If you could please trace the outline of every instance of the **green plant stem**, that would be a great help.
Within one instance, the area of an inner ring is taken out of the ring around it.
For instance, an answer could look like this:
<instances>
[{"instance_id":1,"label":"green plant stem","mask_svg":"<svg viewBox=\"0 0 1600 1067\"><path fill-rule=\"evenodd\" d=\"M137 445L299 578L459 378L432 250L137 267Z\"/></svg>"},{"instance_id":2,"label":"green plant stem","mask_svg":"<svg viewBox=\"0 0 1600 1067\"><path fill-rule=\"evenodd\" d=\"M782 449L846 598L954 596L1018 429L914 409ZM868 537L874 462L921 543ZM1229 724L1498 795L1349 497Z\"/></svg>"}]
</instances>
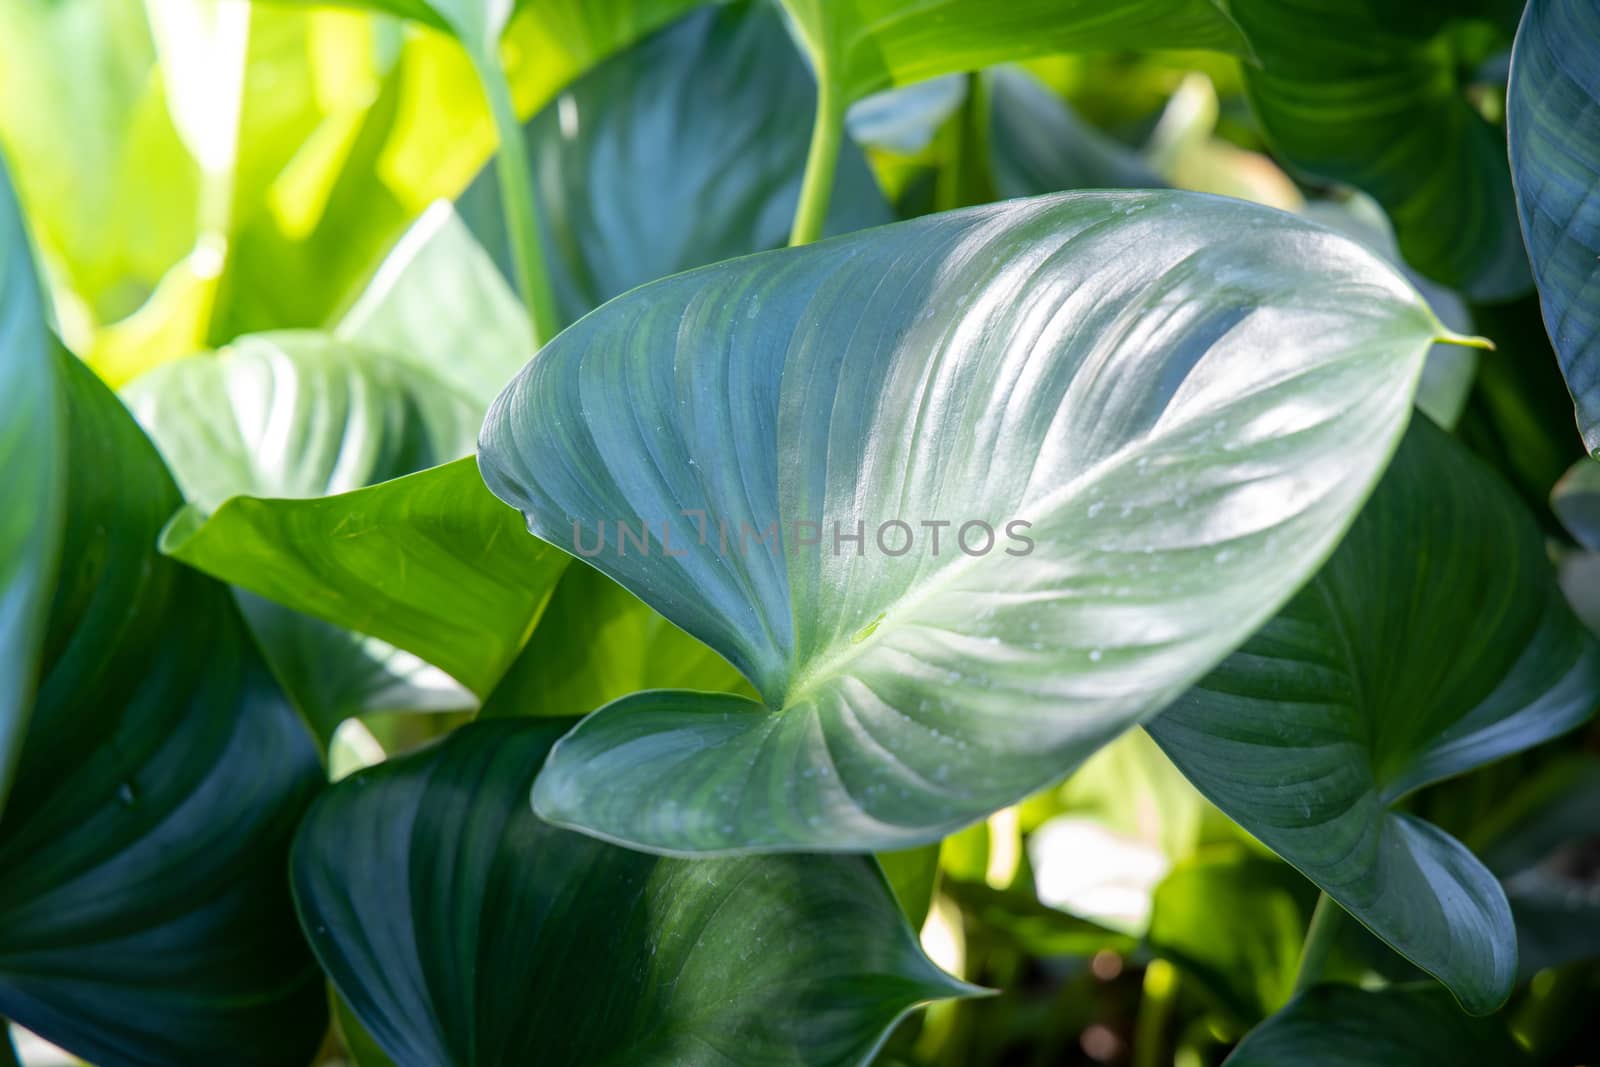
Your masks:
<instances>
[{"instance_id":1,"label":"green plant stem","mask_svg":"<svg viewBox=\"0 0 1600 1067\"><path fill-rule=\"evenodd\" d=\"M1162 959L1151 960L1145 971L1140 1004L1136 1019L1132 1053L1132 1067L1159 1067L1172 1061L1166 1054L1166 1034L1176 1001L1180 974L1171 963Z\"/></svg>"},{"instance_id":2,"label":"green plant stem","mask_svg":"<svg viewBox=\"0 0 1600 1067\"><path fill-rule=\"evenodd\" d=\"M1343 909L1324 892L1320 894L1307 931L1291 995L1297 995L1315 985L1322 979L1327 962L1337 937Z\"/></svg>"},{"instance_id":3,"label":"green plant stem","mask_svg":"<svg viewBox=\"0 0 1600 1067\"><path fill-rule=\"evenodd\" d=\"M487 97L499 139L499 150L496 154L499 185L519 290L532 322L534 347L541 347L559 331L559 321L541 244L537 204L527 152L506 76L497 54L473 57Z\"/></svg>"},{"instance_id":4,"label":"green plant stem","mask_svg":"<svg viewBox=\"0 0 1600 1067\"><path fill-rule=\"evenodd\" d=\"M817 109L799 203L789 241L790 247L812 243L821 237L830 203L844 131L846 107L826 69L819 69Z\"/></svg>"}]
</instances>

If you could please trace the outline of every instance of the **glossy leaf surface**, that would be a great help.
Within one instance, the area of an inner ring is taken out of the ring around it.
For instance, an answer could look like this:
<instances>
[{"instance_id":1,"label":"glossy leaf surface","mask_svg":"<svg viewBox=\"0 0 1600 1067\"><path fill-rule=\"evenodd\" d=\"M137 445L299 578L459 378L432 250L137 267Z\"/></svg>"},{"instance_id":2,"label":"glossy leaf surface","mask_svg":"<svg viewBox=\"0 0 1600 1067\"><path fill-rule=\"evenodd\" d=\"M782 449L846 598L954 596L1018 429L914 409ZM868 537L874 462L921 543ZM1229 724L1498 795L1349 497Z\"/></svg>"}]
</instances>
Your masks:
<instances>
[{"instance_id":1,"label":"glossy leaf surface","mask_svg":"<svg viewBox=\"0 0 1600 1067\"><path fill-rule=\"evenodd\" d=\"M1159 48L1215 49L1245 54L1249 50L1235 25L1217 0L1017 0L1001 5L975 0L783 0L824 78L837 84L843 100L854 101L895 84L902 85L949 73L978 70L999 63L1056 53Z\"/></svg>"},{"instance_id":2,"label":"glossy leaf surface","mask_svg":"<svg viewBox=\"0 0 1600 1067\"><path fill-rule=\"evenodd\" d=\"M1376 197L1391 217L1406 261L1432 278L1486 301L1525 292L1529 279L1501 135L1472 107L1457 68L1464 61L1457 48L1455 15L1472 15L1480 5L1420 0L1417 4L1396 6L1346 0L1233 0L1230 8L1258 55L1261 66L1246 68L1246 84L1257 115L1272 146L1283 159L1308 176L1353 185Z\"/></svg>"},{"instance_id":3,"label":"glossy leaf surface","mask_svg":"<svg viewBox=\"0 0 1600 1067\"><path fill-rule=\"evenodd\" d=\"M1329 563L1282 613L1148 728L1174 761L1217 806L1309 877L1381 939L1446 984L1473 1013L1491 1012L1509 995L1517 967L1511 914L1498 881L1463 845L1429 823L1391 809L1393 804L1423 785L1456 775L1564 733L1591 715L1600 694L1600 650L1574 619L1554 582L1538 527L1511 491L1463 448L1426 420L1417 420L1378 491Z\"/></svg>"},{"instance_id":4,"label":"glossy leaf surface","mask_svg":"<svg viewBox=\"0 0 1600 1067\"><path fill-rule=\"evenodd\" d=\"M1546 325L1577 406L1579 427L1591 452L1600 447L1600 47L1600 9L1588 0L1529 0L1517 38L1506 104L1513 177L1516 187L1523 232L1540 293Z\"/></svg>"},{"instance_id":5,"label":"glossy leaf surface","mask_svg":"<svg viewBox=\"0 0 1600 1067\"><path fill-rule=\"evenodd\" d=\"M292 864L297 901L318 955L357 1016L400 1067L545 1064L851 1064L865 1062L891 1024L917 1003L971 992L927 961L874 862L858 857L765 857L703 862L663 861L548 826L527 810L527 790L545 754L569 720L470 724L436 747L359 773L335 787L312 808L297 839Z\"/></svg>"},{"instance_id":6,"label":"glossy leaf surface","mask_svg":"<svg viewBox=\"0 0 1600 1067\"><path fill-rule=\"evenodd\" d=\"M774 4L747 0L697 12L591 70L531 120L525 129L527 151L536 162L535 189L558 309L566 322L643 283L698 266L784 245L797 204L816 101L814 80ZM828 231L839 233L887 223L892 216L860 152L851 146L841 153ZM509 273L510 253L500 210L499 175L489 167L462 199L462 212Z\"/></svg>"},{"instance_id":7,"label":"glossy leaf surface","mask_svg":"<svg viewBox=\"0 0 1600 1067\"><path fill-rule=\"evenodd\" d=\"M113 395L77 359L60 352L55 363L68 414L67 515L37 701L0 833L0 864L8 872L0 896L0 1014L94 1062L163 1066L220 1062L292 1066L306 1063L320 1042L326 1019L322 980L294 925L284 872L290 833L321 778L315 749L260 663L226 588L155 553L156 535L181 498L153 448Z\"/></svg>"},{"instance_id":8,"label":"glossy leaf surface","mask_svg":"<svg viewBox=\"0 0 1600 1067\"><path fill-rule=\"evenodd\" d=\"M525 513L532 531L604 571L742 670L766 703L667 692L629 697L583 723L556 751L535 795L545 817L646 848L674 852L807 848L890 849L933 840L1046 784L1187 687L1264 620L1325 557L1389 455L1436 322L1397 275L1355 244L1277 213L1200 195L1071 194L959 212L702 269L636 290L576 324L529 365L489 413L479 459L490 488Z\"/></svg>"}]
</instances>

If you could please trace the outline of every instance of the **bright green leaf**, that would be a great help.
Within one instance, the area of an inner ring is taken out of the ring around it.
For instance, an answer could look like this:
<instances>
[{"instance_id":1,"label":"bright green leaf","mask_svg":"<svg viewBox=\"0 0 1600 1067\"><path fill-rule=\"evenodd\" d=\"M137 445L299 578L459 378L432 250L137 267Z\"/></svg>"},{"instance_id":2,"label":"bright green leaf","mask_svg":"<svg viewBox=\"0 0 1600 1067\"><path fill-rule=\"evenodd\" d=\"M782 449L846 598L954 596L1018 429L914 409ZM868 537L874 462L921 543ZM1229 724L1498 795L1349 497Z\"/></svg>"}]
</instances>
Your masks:
<instances>
[{"instance_id":1,"label":"bright green leaf","mask_svg":"<svg viewBox=\"0 0 1600 1067\"><path fill-rule=\"evenodd\" d=\"M63 518L66 441L60 393L55 377L53 350L29 245L5 168L0 163L0 469L5 472L3 487L8 510L0 523L0 813L3 809L13 767L22 745L37 680L38 657L48 621Z\"/></svg>"},{"instance_id":2,"label":"bright green leaf","mask_svg":"<svg viewBox=\"0 0 1600 1067\"><path fill-rule=\"evenodd\" d=\"M1148 728L1200 791L1408 959L1445 982L1470 1012L1490 1012L1509 996L1517 967L1511 916L1499 884L1465 847L1431 824L1391 809L1407 793L1555 737L1588 718L1600 697L1600 650L1576 622L1555 584L1539 530L1520 502L1489 470L1430 422L1417 420L1378 491L1329 563L1281 614Z\"/></svg>"},{"instance_id":3,"label":"bright green leaf","mask_svg":"<svg viewBox=\"0 0 1600 1067\"><path fill-rule=\"evenodd\" d=\"M693 267L784 245L796 209L816 102L814 80L774 5L746 0L691 15L587 73L525 125L526 150L535 161L535 187L557 305L564 322L571 322L623 291ZM892 217L859 150L842 152L828 232L840 233L889 222ZM463 198L461 211L510 275L510 256L496 170L488 168Z\"/></svg>"},{"instance_id":4,"label":"bright green leaf","mask_svg":"<svg viewBox=\"0 0 1600 1067\"><path fill-rule=\"evenodd\" d=\"M414 362L312 332L285 332L244 337L216 355L194 357L159 367L125 389L126 400L158 445L195 511L210 512L235 495L307 499L346 492L471 454L481 408ZM385 644L247 594L240 603L271 667L325 745L342 719L369 711L399 709L442 710L471 707L476 701L435 669Z\"/></svg>"},{"instance_id":5,"label":"bright green leaf","mask_svg":"<svg viewBox=\"0 0 1600 1067\"><path fill-rule=\"evenodd\" d=\"M289 608L391 644L437 666L482 698L491 691L523 646L568 560L561 553L525 536L515 513L502 506L485 488L470 457L351 493L305 500L234 497L209 516L192 506L177 514L162 535L162 551L212 575Z\"/></svg>"},{"instance_id":6,"label":"bright green leaf","mask_svg":"<svg viewBox=\"0 0 1600 1067\"><path fill-rule=\"evenodd\" d=\"M1541 296L1547 327L1577 406L1579 426L1591 451L1600 449L1600 46L1600 9L1590 0L1529 0L1516 43L1506 106L1513 178L1517 191L1523 232Z\"/></svg>"},{"instance_id":7,"label":"bright green leaf","mask_svg":"<svg viewBox=\"0 0 1600 1067\"><path fill-rule=\"evenodd\" d=\"M68 420L67 520L37 702L0 832L0 1014L94 1062L157 1066L219 1062L296 1067L307 1062L321 1041L326 1019L322 980L296 930L283 874L291 831L321 779L315 749L262 667L225 588L154 553L156 535L181 498L151 445L112 394L79 361L61 351L56 364Z\"/></svg>"},{"instance_id":8,"label":"bright green leaf","mask_svg":"<svg viewBox=\"0 0 1600 1067\"><path fill-rule=\"evenodd\" d=\"M1385 5L1347 0L1232 0L1230 7L1261 62L1244 73L1249 93L1268 140L1281 158L1310 177L1354 185L1375 197L1393 219L1405 260L1426 275L1479 299L1501 299L1526 291L1529 279L1501 135L1472 106L1458 72L1466 49L1487 50L1454 17L1462 6L1430 0L1404 5Z\"/></svg>"},{"instance_id":9,"label":"bright green leaf","mask_svg":"<svg viewBox=\"0 0 1600 1067\"><path fill-rule=\"evenodd\" d=\"M1200 855L1176 867L1155 891L1147 942L1152 952L1175 963L1210 992L1233 1018L1249 1027L1271 1013L1287 1001L1294 982L1304 934L1316 900L1316 891L1288 865L1236 849L1229 853Z\"/></svg>"},{"instance_id":10,"label":"bright green leaf","mask_svg":"<svg viewBox=\"0 0 1600 1067\"><path fill-rule=\"evenodd\" d=\"M562 824L665 852L827 848L889 850L931 841L1025 796L1171 700L1265 621L1329 553L1394 448L1435 322L1401 278L1361 247L1285 215L1232 201L1178 193L1060 195L944 215L709 267L635 290L570 328L527 367L489 413L479 459L490 488L524 512L535 534L584 557L739 668L766 702L665 692L629 696L587 720L557 748L535 794L540 813Z\"/></svg>"},{"instance_id":11,"label":"bright green leaf","mask_svg":"<svg viewBox=\"0 0 1600 1067\"><path fill-rule=\"evenodd\" d=\"M1245 54L1249 48L1218 0L1014 0L1000 5L986 0L783 0L824 79L837 84L841 98L849 103L894 85L903 85L950 73L979 70L995 64L1055 53L1158 48L1215 49Z\"/></svg>"},{"instance_id":12,"label":"bright green leaf","mask_svg":"<svg viewBox=\"0 0 1600 1067\"><path fill-rule=\"evenodd\" d=\"M874 862L858 857L770 857L701 862L664 860L616 848L543 824L527 809L527 790L545 754L570 721L525 721L470 724L433 749L359 773L333 788L307 815L291 860L296 899L317 953L350 1007L400 1067L518 1067L525 1064L855 1064L865 1062L894 1021L919 1003L974 992L940 972L924 957Z\"/></svg>"},{"instance_id":13,"label":"bright green leaf","mask_svg":"<svg viewBox=\"0 0 1600 1067\"><path fill-rule=\"evenodd\" d=\"M1377 992L1346 986L1325 985L1309 990L1245 1038L1225 1062L1225 1067L1348 1067L1437 1067L1442 1064L1493 1064L1497 1067L1523 1067L1529 1059L1498 1020L1464 1017L1447 995L1435 989L1396 987Z\"/></svg>"},{"instance_id":14,"label":"bright green leaf","mask_svg":"<svg viewBox=\"0 0 1600 1067\"><path fill-rule=\"evenodd\" d=\"M649 689L686 689L754 695L742 677L720 656L673 625L607 576L587 566L575 565L565 569L532 637L482 708L483 716L534 715L568 717L587 713L625 695Z\"/></svg>"}]
</instances>

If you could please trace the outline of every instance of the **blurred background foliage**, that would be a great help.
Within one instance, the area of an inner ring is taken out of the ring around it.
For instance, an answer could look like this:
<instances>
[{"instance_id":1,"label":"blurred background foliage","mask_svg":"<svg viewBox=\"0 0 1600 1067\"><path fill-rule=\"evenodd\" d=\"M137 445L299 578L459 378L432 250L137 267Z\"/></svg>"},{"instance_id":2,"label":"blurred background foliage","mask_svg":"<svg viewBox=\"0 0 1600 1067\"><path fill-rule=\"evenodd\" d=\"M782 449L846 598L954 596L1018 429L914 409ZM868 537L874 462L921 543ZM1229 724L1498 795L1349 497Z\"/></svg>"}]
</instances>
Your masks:
<instances>
[{"instance_id":1,"label":"blurred background foliage","mask_svg":"<svg viewBox=\"0 0 1600 1067\"><path fill-rule=\"evenodd\" d=\"M494 130L469 59L442 34L355 11L194 0L8 0L0 40L0 132L53 292L58 328L67 345L117 388L160 366L253 332L339 324L405 229L437 200L459 198L494 152ZM1005 991L990 999L942 1003L906 1021L883 1049L879 1062L898 1065L1210 1065L1288 999L1316 890L1204 801L1142 732L1115 743L1062 783L934 847L885 859L930 954L955 975ZM1238 62L1212 53L1058 57L1017 67L935 80L858 104L849 126L900 217L1055 189L1164 184L1249 199L1317 217L1397 256L1384 211L1354 189L1295 178L1274 160L1249 106ZM1539 1063L1588 1063L1600 1056L1600 966L1600 736L1592 730L1424 791L1405 805L1469 843L1504 881L1518 917L1527 981L1500 1017ZM1505 475L1540 517L1567 573L1590 565L1600 541L1549 509L1551 489L1583 450L1533 296L1478 305L1434 284L1426 293L1452 327L1493 337L1498 353L1454 349L1430 365L1421 405ZM527 118L554 101L575 75L623 44L523 15L504 46L517 108ZM375 711L338 732L329 759L334 778L440 735L471 714L458 710L431 716ZM1329 972L1371 988L1423 978L1351 921ZM1503 118L1504 34L1461 41L1472 68L1468 99L1492 123ZM618 657L638 653L613 685L580 678L606 698L652 681L646 650L656 638L632 603L616 606ZM329 1045L326 1061L383 1062L353 1030ZM24 1038L24 1063L71 1062ZM604 589L565 597L593 609ZM765 117L805 128L809 115ZM662 25L684 3L658 5Z\"/></svg>"}]
</instances>

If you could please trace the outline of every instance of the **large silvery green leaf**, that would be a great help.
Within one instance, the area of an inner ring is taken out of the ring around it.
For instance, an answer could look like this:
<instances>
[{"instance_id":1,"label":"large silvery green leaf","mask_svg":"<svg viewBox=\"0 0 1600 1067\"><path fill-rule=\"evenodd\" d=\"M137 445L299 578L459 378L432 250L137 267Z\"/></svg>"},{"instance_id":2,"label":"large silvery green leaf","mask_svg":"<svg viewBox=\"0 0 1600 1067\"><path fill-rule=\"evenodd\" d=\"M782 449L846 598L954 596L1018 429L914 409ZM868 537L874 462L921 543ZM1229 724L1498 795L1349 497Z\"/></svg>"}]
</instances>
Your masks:
<instances>
[{"instance_id":1,"label":"large silvery green leaf","mask_svg":"<svg viewBox=\"0 0 1600 1067\"><path fill-rule=\"evenodd\" d=\"M1525 292L1529 281L1502 137L1472 106L1457 68L1494 40L1487 21L1482 32L1469 35L1455 19L1485 5L1425 0L1409 5L1383 5L1361 0L1233 0L1230 7L1261 63L1245 70L1246 85L1257 115L1274 150L1293 167L1314 178L1351 184L1374 196L1393 219L1404 259L1424 274L1484 301Z\"/></svg>"},{"instance_id":2,"label":"large silvery green leaf","mask_svg":"<svg viewBox=\"0 0 1600 1067\"><path fill-rule=\"evenodd\" d=\"M892 1023L920 1002L973 993L926 960L875 863L864 857L758 857L701 862L661 859L613 847L542 823L527 809L527 790L547 751L570 719L470 724L436 747L359 773L330 790L310 811L295 842L291 871L303 924L342 997L399 1067L516 1067L531 1063L559 1065L846 1065L866 1062Z\"/></svg>"},{"instance_id":3,"label":"large silvery green leaf","mask_svg":"<svg viewBox=\"0 0 1600 1067\"><path fill-rule=\"evenodd\" d=\"M1600 650L1574 619L1554 581L1537 525L1511 491L1462 447L1426 420L1417 420L1375 496L1328 564L1282 613L1148 728L1174 761L1217 806L1305 874L1381 939L1446 984L1470 1012L1491 1012L1510 994L1516 971L1515 933L1499 882L1464 846L1431 824L1392 809L1407 793L1554 737L1588 718L1600 696Z\"/></svg>"},{"instance_id":4,"label":"large silvery green leaf","mask_svg":"<svg viewBox=\"0 0 1600 1067\"><path fill-rule=\"evenodd\" d=\"M525 125L527 151L536 162L534 181L555 298L562 321L569 323L618 294L650 281L705 264L785 245L798 200L816 99L814 80L774 4L744 1L697 12L591 70ZM841 155L828 230L842 232L886 223L893 218L860 152L850 146ZM510 262L495 170L487 168L462 200L462 212L509 272Z\"/></svg>"},{"instance_id":5,"label":"large silvery green leaf","mask_svg":"<svg viewBox=\"0 0 1600 1067\"><path fill-rule=\"evenodd\" d=\"M0 466L8 509L0 523L0 813L4 809L12 768L21 747L37 680L38 656L49 614L62 522L65 447L62 403L55 375L53 351L28 242L4 165L0 159Z\"/></svg>"},{"instance_id":6,"label":"large silvery green leaf","mask_svg":"<svg viewBox=\"0 0 1600 1067\"><path fill-rule=\"evenodd\" d=\"M846 104L896 84L906 84L949 73L978 70L999 63L1062 52L1165 48L1214 49L1246 54L1249 47L1218 0L1015 0L1001 5L978 0L781 0L794 19L822 77Z\"/></svg>"},{"instance_id":7,"label":"large silvery green leaf","mask_svg":"<svg viewBox=\"0 0 1600 1067\"><path fill-rule=\"evenodd\" d=\"M232 498L211 515L192 506L176 514L162 535L161 550L205 572L266 599L356 633L370 635L442 669L480 698L487 696L523 647L569 559L563 554L524 535L517 517L486 490L470 457L349 493L312 499Z\"/></svg>"},{"instance_id":8,"label":"large silvery green leaf","mask_svg":"<svg viewBox=\"0 0 1600 1067\"><path fill-rule=\"evenodd\" d=\"M555 750L534 797L546 818L656 851L892 849L930 841L1028 794L1178 695L1262 623L1325 558L1390 456L1437 323L1399 276L1356 244L1277 212L1189 193L1101 193L1044 197L922 219L697 270L632 291L571 327L524 370L489 412L478 459L491 490L524 512L532 532L598 567L742 671L762 701L662 692L627 697L588 719Z\"/></svg>"},{"instance_id":9,"label":"large silvery green leaf","mask_svg":"<svg viewBox=\"0 0 1600 1067\"><path fill-rule=\"evenodd\" d=\"M56 361L68 418L67 516L37 698L0 835L0 1014L93 1062L163 1067L224 1062L299 1067L321 1043L326 1017L322 978L296 929L285 873L290 834L322 777L313 744L265 672L225 587L156 554L154 539L181 498L152 446L116 399L79 361L61 351Z\"/></svg>"},{"instance_id":10,"label":"large silvery green leaf","mask_svg":"<svg viewBox=\"0 0 1600 1067\"><path fill-rule=\"evenodd\" d=\"M314 332L282 332L244 337L217 354L179 360L143 376L125 390L125 398L157 444L195 511L212 512L234 495L310 499L342 493L469 455L482 407L425 369L425 364ZM476 699L435 668L384 643L249 595L240 595L241 607L272 669L325 744L344 718L379 710L445 710L473 707Z\"/></svg>"},{"instance_id":11,"label":"large silvery green leaf","mask_svg":"<svg viewBox=\"0 0 1600 1067\"><path fill-rule=\"evenodd\" d=\"M1529 0L1514 50L1507 103L1507 118L1512 167L1524 235L1540 293L1546 324L1577 407L1579 425L1590 451L1600 450L1600 47L1600 10L1589 0Z\"/></svg>"},{"instance_id":12,"label":"large silvery green leaf","mask_svg":"<svg viewBox=\"0 0 1600 1067\"><path fill-rule=\"evenodd\" d=\"M1301 994L1282 1011L1246 1036L1225 1062L1225 1067L1364 1067L1436 1067L1441 1064L1486 1064L1521 1067L1530 1059L1498 1019L1474 1019L1463 1015L1447 995L1435 989L1398 987L1373 992L1348 986L1322 985Z\"/></svg>"}]
</instances>

